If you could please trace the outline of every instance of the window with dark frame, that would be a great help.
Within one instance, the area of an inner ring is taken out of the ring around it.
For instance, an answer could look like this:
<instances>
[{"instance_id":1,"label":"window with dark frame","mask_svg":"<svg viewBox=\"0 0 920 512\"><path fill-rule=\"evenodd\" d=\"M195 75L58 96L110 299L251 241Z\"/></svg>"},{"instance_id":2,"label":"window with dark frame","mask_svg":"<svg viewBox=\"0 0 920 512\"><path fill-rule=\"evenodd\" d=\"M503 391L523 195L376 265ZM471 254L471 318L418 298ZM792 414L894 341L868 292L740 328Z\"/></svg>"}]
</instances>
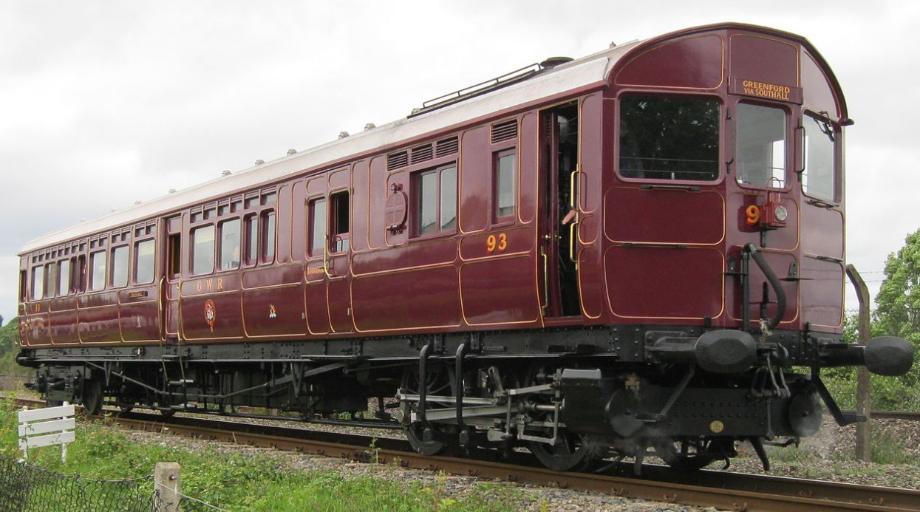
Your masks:
<instances>
[{"instance_id":1,"label":"window with dark frame","mask_svg":"<svg viewBox=\"0 0 920 512\"><path fill-rule=\"evenodd\" d=\"M135 243L135 272L134 281L138 284L145 284L152 283L154 279L155 255L155 239L149 239Z\"/></svg>"},{"instance_id":2,"label":"window with dark frame","mask_svg":"<svg viewBox=\"0 0 920 512\"><path fill-rule=\"evenodd\" d=\"M57 266L53 263L49 263L45 265L46 269L45 284L45 292L44 294L45 298L53 298L57 289Z\"/></svg>"},{"instance_id":3,"label":"window with dark frame","mask_svg":"<svg viewBox=\"0 0 920 512\"><path fill-rule=\"evenodd\" d=\"M350 212L348 191L341 191L330 195L331 209L331 229L330 252L337 253L348 251L350 239L349 238L350 229L349 222Z\"/></svg>"},{"instance_id":4,"label":"window with dark frame","mask_svg":"<svg viewBox=\"0 0 920 512\"><path fill-rule=\"evenodd\" d=\"M21 303L25 303L27 300L27 284L28 274L26 270L21 270L19 274L19 299Z\"/></svg>"},{"instance_id":5,"label":"window with dark frame","mask_svg":"<svg viewBox=\"0 0 920 512\"><path fill-rule=\"evenodd\" d=\"M251 214L246 216L244 220L246 236L245 247L245 265L253 265L257 263L258 255L258 238L259 224L257 215Z\"/></svg>"},{"instance_id":6,"label":"window with dark frame","mask_svg":"<svg viewBox=\"0 0 920 512\"><path fill-rule=\"evenodd\" d=\"M494 160L493 196L494 200L494 208L493 213L496 222L509 219L513 216L516 202L515 179L516 156L515 149L511 149L502 151L495 153Z\"/></svg>"},{"instance_id":7,"label":"window with dark frame","mask_svg":"<svg viewBox=\"0 0 920 512\"><path fill-rule=\"evenodd\" d=\"M86 255L81 255L76 258L76 263L74 275L74 290L78 292L85 292L87 283L86 268Z\"/></svg>"},{"instance_id":8,"label":"window with dark frame","mask_svg":"<svg viewBox=\"0 0 920 512\"><path fill-rule=\"evenodd\" d=\"M326 237L327 214L326 201L324 198L313 199L309 204L310 228L309 238L310 242L308 250L310 256L321 256Z\"/></svg>"},{"instance_id":9,"label":"window with dark frame","mask_svg":"<svg viewBox=\"0 0 920 512\"><path fill-rule=\"evenodd\" d=\"M260 261L264 263L269 263L274 260L275 252L275 212L272 210L261 213L261 242Z\"/></svg>"},{"instance_id":10,"label":"window with dark frame","mask_svg":"<svg viewBox=\"0 0 920 512\"><path fill-rule=\"evenodd\" d=\"M457 190L457 179L456 164L452 163L438 168L417 172L412 177L412 186L414 194L414 236L423 236L441 233L453 232L456 228Z\"/></svg>"},{"instance_id":11,"label":"window with dark frame","mask_svg":"<svg viewBox=\"0 0 920 512\"><path fill-rule=\"evenodd\" d=\"M168 265L167 272L167 276L171 279L178 277L181 272L181 236L178 232L174 234L170 234L168 238L168 255L167 259Z\"/></svg>"},{"instance_id":12,"label":"window with dark frame","mask_svg":"<svg viewBox=\"0 0 920 512\"><path fill-rule=\"evenodd\" d=\"M619 100L619 174L627 178L666 180L711 181L719 177L719 140L720 102L716 98L676 95L630 93L622 95Z\"/></svg>"}]
</instances>

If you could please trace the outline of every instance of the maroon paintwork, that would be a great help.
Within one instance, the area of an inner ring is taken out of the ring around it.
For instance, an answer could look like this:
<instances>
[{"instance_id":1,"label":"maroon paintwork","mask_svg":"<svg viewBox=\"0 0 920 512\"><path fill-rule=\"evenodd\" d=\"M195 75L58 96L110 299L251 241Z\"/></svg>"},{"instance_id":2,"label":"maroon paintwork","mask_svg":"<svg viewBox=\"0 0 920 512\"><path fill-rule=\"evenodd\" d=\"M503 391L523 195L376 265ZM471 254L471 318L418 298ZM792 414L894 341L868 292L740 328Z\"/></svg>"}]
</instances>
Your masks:
<instances>
[{"instance_id":1,"label":"maroon paintwork","mask_svg":"<svg viewBox=\"0 0 920 512\"><path fill-rule=\"evenodd\" d=\"M744 228L744 207L767 200L767 190L740 186L733 176L734 127L729 115L744 97L737 84L746 79L792 87L791 101L755 100L787 109L787 188L778 195L790 213L785 227L771 231L764 256L782 278L794 262L800 279L784 280L788 306L779 328L839 332L842 320L844 231L842 143L837 145L838 201L831 205L808 202L793 171L802 148L793 135L805 109L825 113L842 123L848 119L844 99L833 74L812 46L801 37L759 27L725 24L684 30L646 41L618 61L605 84L526 105L316 169L307 169L287 179L138 222L155 222L157 266L155 283L20 303L23 345L157 343L172 337L191 343L366 336L404 333L533 328L573 324L675 324L737 328L742 315L738 283L727 268L745 243L761 244L760 232ZM720 179L712 183L663 181L660 185L693 185L684 189L647 186L656 180L625 179L618 175L618 96L631 90L717 97L722 104ZM539 144L541 111L569 100L579 107L581 172L578 176L578 272L581 316L551 317L543 295L558 284L546 283L540 254L542 237L549 233L541 202L543 183ZM193 227L274 209L278 233L274 261L196 277L190 275L189 232ZM434 236L412 237L412 230L388 231L384 207L395 185L409 192L411 172L458 161L458 229ZM325 272L322 252L308 254L308 203L341 190L351 190L350 251L331 255ZM516 215L499 223L493 221L492 154L509 148L517 151ZM387 153L454 136L459 137L459 152L387 172ZM31 275L32 266L54 261L49 252L73 247L66 257L89 253L89 238L121 236L132 247L135 226L124 227L21 256L21 269ZM275 192L275 204L244 208L192 224L191 214L218 203L241 201L261 193ZM181 276L166 276L168 233L181 233ZM492 144L490 125L512 119L518 122L517 138ZM751 317L760 318L762 274L751 266ZM507 236L505 251L487 251L489 235ZM205 314L211 306L217 318L210 324Z\"/></svg>"}]
</instances>

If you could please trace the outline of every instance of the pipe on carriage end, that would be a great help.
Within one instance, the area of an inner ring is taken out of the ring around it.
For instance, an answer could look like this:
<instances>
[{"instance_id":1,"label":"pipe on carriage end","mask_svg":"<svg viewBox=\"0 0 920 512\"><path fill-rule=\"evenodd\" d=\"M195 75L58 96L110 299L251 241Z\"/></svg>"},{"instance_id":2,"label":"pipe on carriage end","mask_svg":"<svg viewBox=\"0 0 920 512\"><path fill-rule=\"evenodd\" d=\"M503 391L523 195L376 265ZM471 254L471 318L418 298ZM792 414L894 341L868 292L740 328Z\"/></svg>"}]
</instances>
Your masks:
<instances>
[{"instance_id":1,"label":"pipe on carriage end","mask_svg":"<svg viewBox=\"0 0 920 512\"><path fill-rule=\"evenodd\" d=\"M859 345L837 344L819 348L820 366L825 367L854 366L864 366L872 373L885 376L902 376L912 368L914 357L914 347L906 340L892 336L880 336L870 340L867 345Z\"/></svg>"},{"instance_id":2,"label":"pipe on carriage end","mask_svg":"<svg viewBox=\"0 0 920 512\"><path fill-rule=\"evenodd\" d=\"M776 297L776 310L772 318L767 321L767 328L772 329L779 325L786 310L786 296L782 284L766 261L758 248L753 243L749 243L744 246L744 250L749 254L761 270L772 288Z\"/></svg>"}]
</instances>

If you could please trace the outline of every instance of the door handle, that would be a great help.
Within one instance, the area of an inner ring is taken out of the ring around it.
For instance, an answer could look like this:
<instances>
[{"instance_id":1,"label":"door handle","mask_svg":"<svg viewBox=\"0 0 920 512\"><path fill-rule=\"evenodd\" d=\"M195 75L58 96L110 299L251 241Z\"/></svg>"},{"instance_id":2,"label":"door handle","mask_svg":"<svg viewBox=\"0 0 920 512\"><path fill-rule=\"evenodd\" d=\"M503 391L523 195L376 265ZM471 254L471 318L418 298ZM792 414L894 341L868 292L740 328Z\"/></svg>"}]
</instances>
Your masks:
<instances>
[{"instance_id":1,"label":"door handle","mask_svg":"<svg viewBox=\"0 0 920 512\"><path fill-rule=\"evenodd\" d=\"M569 225L569 258L574 265L577 271L578 265L576 254L576 240L577 232L576 227L580 221L580 213L578 209L577 191L577 176L581 171L581 165L577 164L575 170L570 173L570 207L575 212L575 216Z\"/></svg>"},{"instance_id":2,"label":"door handle","mask_svg":"<svg viewBox=\"0 0 920 512\"><path fill-rule=\"evenodd\" d=\"M544 274L543 285L544 299L541 308L545 310L549 305L549 280L548 269L549 265L548 260L548 256L545 250L541 248L541 253L543 264L543 270Z\"/></svg>"}]
</instances>

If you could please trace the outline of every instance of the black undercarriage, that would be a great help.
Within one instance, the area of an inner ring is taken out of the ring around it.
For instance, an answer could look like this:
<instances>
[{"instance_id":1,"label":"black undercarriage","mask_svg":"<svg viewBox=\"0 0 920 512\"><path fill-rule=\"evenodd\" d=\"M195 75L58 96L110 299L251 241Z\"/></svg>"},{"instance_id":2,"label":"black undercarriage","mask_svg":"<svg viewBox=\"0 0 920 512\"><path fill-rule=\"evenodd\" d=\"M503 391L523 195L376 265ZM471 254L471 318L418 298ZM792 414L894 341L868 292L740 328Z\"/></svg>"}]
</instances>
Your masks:
<instances>
[{"instance_id":1,"label":"black undercarriage","mask_svg":"<svg viewBox=\"0 0 920 512\"><path fill-rule=\"evenodd\" d=\"M545 466L560 470L578 469L610 457L633 457L638 464L651 451L673 466L691 470L735 455L736 441L750 441L767 466L763 443L790 443L819 429L822 399L840 424L859 420L841 413L819 379L819 367L861 363L861 353L830 335L776 331L757 340L744 332L649 326L610 326L602 327L529 331L506 331L366 339L197 345L177 343L131 347L71 347L24 349L18 357L20 364L37 368L32 387L51 401L72 400L95 412L106 399L126 409L136 406L154 407L167 414L191 408L229 415L242 405L296 412L308 419L366 412L370 398L397 398L388 410L377 410L378 417L401 422L414 448L427 454L486 446L507 451L524 444Z\"/></svg>"}]
</instances>

